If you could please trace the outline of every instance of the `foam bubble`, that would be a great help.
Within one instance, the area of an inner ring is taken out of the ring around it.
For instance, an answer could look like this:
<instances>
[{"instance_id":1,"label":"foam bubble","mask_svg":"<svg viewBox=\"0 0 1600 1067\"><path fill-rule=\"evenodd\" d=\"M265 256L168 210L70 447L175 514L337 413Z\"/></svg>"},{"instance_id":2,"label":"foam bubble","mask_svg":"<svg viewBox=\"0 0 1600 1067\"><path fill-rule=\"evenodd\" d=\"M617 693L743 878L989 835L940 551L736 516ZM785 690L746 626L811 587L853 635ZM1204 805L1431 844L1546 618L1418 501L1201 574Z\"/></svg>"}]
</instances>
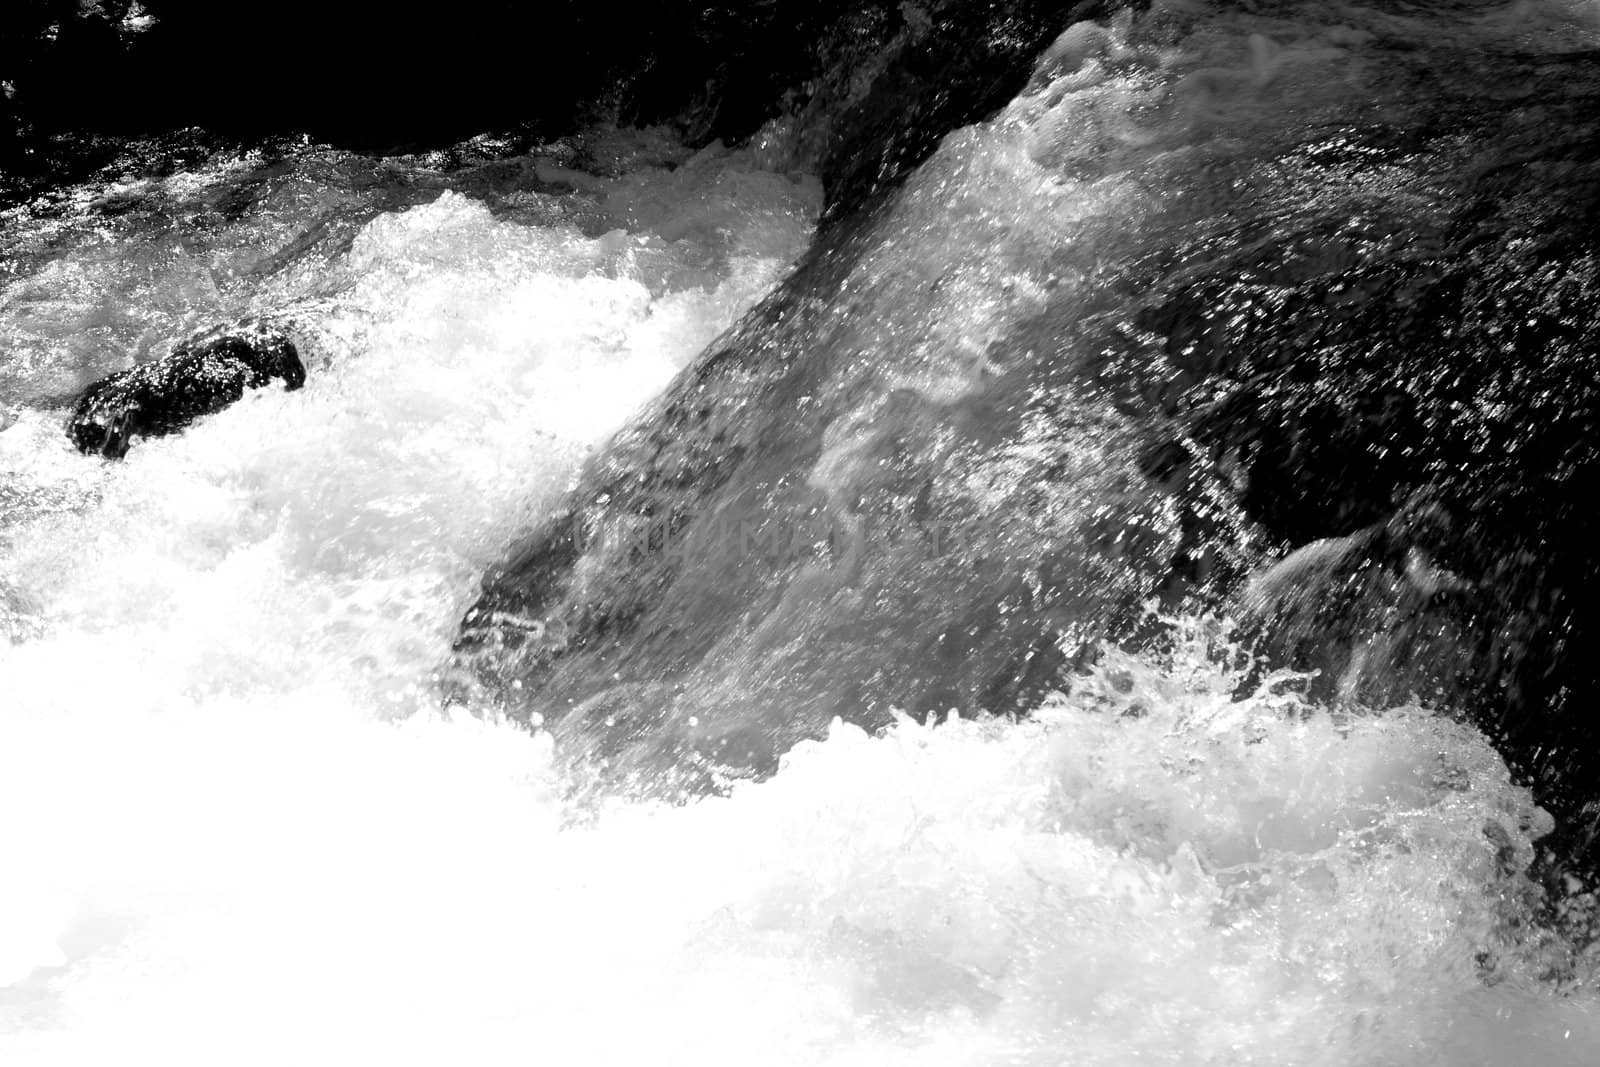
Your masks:
<instances>
[{"instance_id":1,"label":"foam bubble","mask_svg":"<svg viewBox=\"0 0 1600 1067\"><path fill-rule=\"evenodd\" d=\"M167 1062L383 1059L393 1063L525 1061L763 1063L1078 1063L1499 1063L1530 1047L1547 1063L1586 1063L1600 1033L1591 1005L1541 982L1550 954L1523 926L1516 902L1541 816L1478 734L1413 708L1338 718L1270 692L1240 703L1227 696L1228 676L1198 659L1155 664L1111 659L1099 675L1026 722L901 723L877 738L845 725L790 752L774 779L679 807L614 799L594 811L565 806L546 737L476 720L418 716L388 726L356 712L336 688L169 706L160 717L108 717L95 709L34 720L3 749L7 810L49 812L32 841L8 839L8 966L44 968L0 995L12 1022L0 1045L16 1063L81 1063L158 1049Z\"/></svg>"},{"instance_id":2,"label":"foam bubble","mask_svg":"<svg viewBox=\"0 0 1600 1067\"><path fill-rule=\"evenodd\" d=\"M790 752L775 778L674 807L622 797L576 806L544 734L431 710L429 681L482 567L567 484L579 459L779 278L810 236L818 189L717 147L694 155L651 136L621 134L590 147L591 171L533 158L462 184L320 152L262 169L258 160L115 192L126 211L105 212L87 195L58 218L6 217L5 249L23 266L0 300L5 379L26 402L0 437L0 620L17 643L0 645L0 1057L35 1066L156 1058L169 1063L411 1063L1114 1064L1591 1063L1600 1041L1585 959L1538 925L1528 862L1548 822L1478 734L1416 708L1333 715L1278 688L1236 701L1237 679L1192 648L1161 662L1116 657L1026 722L899 723L878 737L842 725ZM954 134L896 211L906 241L865 258L861 271L893 297L853 341L865 355L925 336L886 385L949 401L980 387L993 342L1039 311L1047 286L1090 284L1092 265L1052 259L1053 248L1084 248L1152 190L1126 176L1150 146L1182 164L1184 131L1160 143L1127 116L1165 101L1168 54L1146 47L1131 73L1110 70L1136 52L1124 25L1067 39L1037 89L988 126ZM179 437L144 442L116 466L71 453L49 399L200 324L249 312L285 318L305 345L313 375L299 394L264 391ZM1352 34L1323 27L1300 48L1252 24L1227 27L1205 119L1246 125L1287 87L1318 82ZM844 423L815 478L831 487L867 431ZM994 202L994 187L1037 194Z\"/></svg>"}]
</instances>

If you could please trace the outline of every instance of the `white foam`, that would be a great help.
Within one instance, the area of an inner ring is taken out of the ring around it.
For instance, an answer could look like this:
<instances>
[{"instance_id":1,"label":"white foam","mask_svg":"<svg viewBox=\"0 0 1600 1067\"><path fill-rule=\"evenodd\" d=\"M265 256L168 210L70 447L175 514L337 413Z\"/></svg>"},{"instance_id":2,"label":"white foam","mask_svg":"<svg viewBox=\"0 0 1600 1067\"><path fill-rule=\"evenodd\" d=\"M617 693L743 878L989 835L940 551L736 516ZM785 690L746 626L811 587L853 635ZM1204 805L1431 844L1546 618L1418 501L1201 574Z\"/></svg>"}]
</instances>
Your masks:
<instances>
[{"instance_id":1,"label":"white foam","mask_svg":"<svg viewBox=\"0 0 1600 1067\"><path fill-rule=\"evenodd\" d=\"M12 216L6 244L42 260L9 288L0 330L23 350L6 369L24 382L59 381L75 362L50 339L95 330L113 307L172 333L226 313L263 313L289 325L312 369L307 387L291 395L270 388L172 438L143 441L118 465L76 455L58 427L59 411L26 407L0 437L7 488L1 580L8 640L0 646L0 849L6 874L0 909L0 969L12 1063L92 1054L101 1034L132 1025L134 1043L178 1026L191 1053L228 1018L260 1010L202 975L213 950L240 960L295 944L261 973L319 993L294 996L311 1013L330 988L287 973L378 936L331 917L401 892L389 922L417 924L419 899L405 887L447 861L433 843L405 844L429 825L464 845L474 836L460 817L538 825L520 786L527 735L473 724L380 725L420 706L482 567L571 478L579 460L778 279L804 247L821 204L816 181L755 172L745 157L717 149L597 182L583 218L616 223L598 235L501 219L477 199L451 190L358 227L344 253L296 236L322 212L366 210L341 157L310 153L238 218L181 231L198 198L227 197L254 175L239 164L121 192L136 197L123 251L105 248L90 195L64 217ZM247 295L192 283L222 271L257 275ZM127 1006L149 994L189 1005L166 1021ZM286 918L277 931L247 914L258 907ZM492 924L513 916L510 900L481 912ZM316 1033L309 1018L284 1032L292 1043ZM62 1053L48 1032L67 1025ZM127 359L90 353L91 366Z\"/></svg>"},{"instance_id":2,"label":"white foam","mask_svg":"<svg viewBox=\"0 0 1600 1067\"><path fill-rule=\"evenodd\" d=\"M1538 980L1539 954L1516 939L1518 876L1496 857L1500 841L1524 864L1542 818L1477 734L1413 709L1339 721L1281 698L1232 703L1226 676L1194 658L1164 667L1125 661L1027 723L902 724L876 740L848 726L793 751L774 780L678 808L616 801L584 823L562 806L546 739L470 719L376 723L337 688L169 704L155 717L90 708L10 723L1 769L8 809L37 813L7 840L9 972L44 966L0 995L11 1019L0 1043L7 1061L40 1066L159 1056L167 1063L382 1062L791 1063L1298 1063L1504 1063L1520 1048L1544 1063L1590 1063L1600 1025L1588 1000L1562 998Z\"/></svg>"},{"instance_id":3,"label":"white foam","mask_svg":"<svg viewBox=\"0 0 1600 1067\"><path fill-rule=\"evenodd\" d=\"M3 373L43 396L223 315L286 314L313 363L303 392L264 391L179 437L141 443L120 466L78 457L37 404L0 434L6 488L0 602L24 643L0 647L0 1061L17 1064L680 1063L697 1064L1589 1064L1600 1044L1583 962L1527 934L1525 865L1545 820L1478 734L1412 708L1339 718L1281 695L1232 701L1236 681L1192 648L1164 663L1119 660L1026 723L900 724L880 738L844 726L791 752L773 780L675 808L616 798L600 812L568 806L544 735L431 710L428 683L483 566L569 481L578 459L778 278L810 235L818 191L716 148L694 158L624 137L600 156L634 169L561 198L539 184L566 173L531 161L502 201L584 221L530 228L457 191L367 217L426 175L376 179L340 158L310 152L233 222L213 217L251 167L132 192L160 202L145 215L4 221L6 242L46 261L0 293L0 336L18 355ZM898 209L899 240L860 266L892 312L841 331L870 375L904 337L923 338L886 383L945 401L979 388L992 342L1047 305L1047 288L1092 285L1094 265L1055 254L1122 225L1155 190L1126 176L1152 145L1182 164L1183 136L1163 146L1127 116L1164 100L1162 56L1128 75L1098 64L1132 54L1123 27L1065 41L1054 72L992 124L953 135ZM1226 119L1328 62L1323 49L1251 45L1252 24L1229 37ZM843 423L815 478L830 487L859 453L868 423ZM1565 991L1546 975L1555 966L1581 981Z\"/></svg>"},{"instance_id":4,"label":"white foam","mask_svg":"<svg viewBox=\"0 0 1600 1067\"><path fill-rule=\"evenodd\" d=\"M457 193L375 219L356 235L347 255L309 264L300 289L325 295L290 316L312 365L308 386L293 395L267 389L179 436L142 442L121 465L101 465L73 454L42 413L0 438L0 458L37 493L66 498L16 534L9 579L57 637L4 652L7 674L33 705L90 702L159 707L171 691L238 692L298 687L308 677L344 676L356 687L411 684L438 660L474 579L521 523L569 479L583 451L603 439L780 277L803 246L818 207L815 184L741 170L742 158L713 151L654 177L672 188L676 212L633 211L635 230L616 229L593 238L567 227L531 227L495 218L483 204ZM619 200L649 187L648 173L606 183ZM88 271L85 283L115 293L120 276ZM56 692L55 680L76 673L76 691ZM183 288L181 266L164 283ZM74 670L86 655L97 670Z\"/></svg>"}]
</instances>

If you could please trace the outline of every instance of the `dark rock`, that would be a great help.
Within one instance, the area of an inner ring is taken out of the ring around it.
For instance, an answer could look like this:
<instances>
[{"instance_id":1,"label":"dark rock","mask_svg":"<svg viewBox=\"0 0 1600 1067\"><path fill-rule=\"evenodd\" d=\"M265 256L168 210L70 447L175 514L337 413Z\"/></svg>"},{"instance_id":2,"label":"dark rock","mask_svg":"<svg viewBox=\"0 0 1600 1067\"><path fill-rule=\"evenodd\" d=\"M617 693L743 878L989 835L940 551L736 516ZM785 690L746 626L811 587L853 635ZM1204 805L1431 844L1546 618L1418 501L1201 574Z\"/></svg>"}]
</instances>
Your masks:
<instances>
[{"instance_id":1,"label":"dark rock","mask_svg":"<svg viewBox=\"0 0 1600 1067\"><path fill-rule=\"evenodd\" d=\"M1271 138L1197 137L1180 168L1140 175L1161 197L1135 224L1094 233L1095 287L1050 305L987 349L998 370L977 392L937 404L886 384L919 326L893 317L937 288L841 286L882 245L896 204L871 207L824 234L800 271L595 460L560 516L492 573L461 631L461 674L514 715L541 714L577 760L596 753L626 771L705 765L756 771L837 715L872 728L893 711L1025 711L1048 686L1064 684L1097 640L1162 641L1138 608L1152 594L1174 609L1242 608L1248 633L1274 664L1322 671L1322 694L1386 705L1416 697L1478 723L1561 822L1552 846L1573 856L1589 848L1600 779L1600 551L1588 529L1600 475L1600 58L1463 55L1387 47L1371 54L1363 100ZM825 528L794 543L783 537L821 519Z\"/></svg>"},{"instance_id":2,"label":"dark rock","mask_svg":"<svg viewBox=\"0 0 1600 1067\"><path fill-rule=\"evenodd\" d=\"M192 340L177 347L169 355L103 378L87 388L75 402L66 430L77 448L85 453L121 459L134 436L160 436L177 432L202 416L218 412L239 401L248 390L281 380L289 391L303 386L306 372L293 343L282 334L260 328Z\"/></svg>"},{"instance_id":3,"label":"dark rock","mask_svg":"<svg viewBox=\"0 0 1600 1067\"><path fill-rule=\"evenodd\" d=\"M1283 557L1243 586L1239 599L1258 647L1277 664L1318 671L1321 695L1384 706L1416 698L1479 724L1558 821L1552 847L1595 863L1591 833L1600 778L1600 721L1591 710L1600 690L1600 549L1588 529L1600 473L1600 56L1501 57L1511 98L1486 96L1465 78L1439 73L1411 124L1350 125L1266 171L1238 175L1240 224L1207 239L1204 271L1174 269L1199 248L1181 241L1129 282L1142 308L1103 342L1154 368L1145 383L1171 436L1153 460L1192 505L1220 494L1232 500ZM1186 538L1193 548L1225 534L1197 521ZM1376 198L1364 186L1378 172L1394 183ZM1286 202L1309 205L1294 215L1271 207Z\"/></svg>"}]
</instances>

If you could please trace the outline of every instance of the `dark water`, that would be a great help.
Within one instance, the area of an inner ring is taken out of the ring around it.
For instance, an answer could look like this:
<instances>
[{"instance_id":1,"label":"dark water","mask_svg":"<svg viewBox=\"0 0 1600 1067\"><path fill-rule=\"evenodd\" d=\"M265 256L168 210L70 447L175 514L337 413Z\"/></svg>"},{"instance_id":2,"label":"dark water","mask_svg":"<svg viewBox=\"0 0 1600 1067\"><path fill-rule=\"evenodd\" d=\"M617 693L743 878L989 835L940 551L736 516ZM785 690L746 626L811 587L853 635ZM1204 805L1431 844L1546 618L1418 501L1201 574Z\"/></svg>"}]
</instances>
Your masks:
<instances>
[{"instance_id":1,"label":"dark water","mask_svg":"<svg viewBox=\"0 0 1600 1067\"><path fill-rule=\"evenodd\" d=\"M828 81L733 151L678 128L610 129L383 159L287 141L108 175L0 216L0 473L0 855L0 1040L11 1063L84 1063L157 1050L170 1061L869 1063L1591 1063L1599 1044L1586 922L1592 552L1582 531L1593 473L1599 7L1548 3L1334 5L1174 3L1056 26L1035 49L1043 7L985 19L970 62L930 95L927 63L959 5L908 6L831 68ZM179 436L139 443L121 465L78 457L57 425L74 389L216 322L261 316L293 334L310 370L302 392L265 391ZM955 119L998 89L1009 102L981 122ZM913 135L880 137L897 101Z\"/></svg>"}]
</instances>

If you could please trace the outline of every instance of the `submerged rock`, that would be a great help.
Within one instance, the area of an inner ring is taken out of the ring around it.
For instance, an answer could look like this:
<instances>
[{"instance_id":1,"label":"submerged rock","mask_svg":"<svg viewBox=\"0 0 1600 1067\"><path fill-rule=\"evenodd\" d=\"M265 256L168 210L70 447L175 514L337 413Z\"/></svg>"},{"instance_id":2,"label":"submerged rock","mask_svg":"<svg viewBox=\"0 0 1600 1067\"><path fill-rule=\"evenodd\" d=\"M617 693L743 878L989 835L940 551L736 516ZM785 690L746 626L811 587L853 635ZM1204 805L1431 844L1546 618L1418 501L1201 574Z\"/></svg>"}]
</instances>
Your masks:
<instances>
[{"instance_id":1,"label":"submerged rock","mask_svg":"<svg viewBox=\"0 0 1600 1067\"><path fill-rule=\"evenodd\" d=\"M121 459L135 436L162 436L181 430L200 417L223 410L243 398L246 391L281 380L288 391L302 387L306 373L294 344L281 333L260 328L195 339L182 344L166 356L105 377L88 387L75 402L66 429L75 446L83 453Z\"/></svg>"},{"instance_id":2,"label":"submerged rock","mask_svg":"<svg viewBox=\"0 0 1600 1067\"><path fill-rule=\"evenodd\" d=\"M1138 299L1099 342L1122 370L1142 362L1154 421L1187 456L1175 498L1184 510L1227 498L1283 559L1256 570L1239 595L1259 648L1280 665L1320 672L1321 695L1380 707L1413 700L1471 719L1558 818L1552 847L1600 866L1589 835L1600 772L1600 724L1590 708L1600 689L1600 557L1587 520L1600 479L1600 174L1600 63L1593 54L1496 57L1515 93L1485 94L1481 84L1412 57L1412 78L1433 78L1428 103L1408 122L1346 122L1254 173L1228 162L1239 222L1176 243L1124 282ZM1196 521L1185 540L1195 549L1226 534Z\"/></svg>"},{"instance_id":3,"label":"submerged rock","mask_svg":"<svg viewBox=\"0 0 1600 1067\"><path fill-rule=\"evenodd\" d=\"M1324 696L1388 706L1417 697L1478 724L1562 823L1554 847L1580 853L1600 770L1600 724L1588 710L1600 689L1600 557L1585 519L1600 481L1600 107L1600 65L1590 53L1487 53L1422 15L1373 35L1252 23L1181 24L1172 13L1124 28L1080 24L1047 53L1031 86L997 121L953 134L898 194L826 230L801 269L593 462L568 503L489 574L457 642L466 690L552 726L573 754L595 753L626 773L698 766L756 772L837 716L873 729L906 712L1026 712L1099 642L1162 641L1141 605L1153 598L1172 611L1246 607L1254 639L1278 665L1323 671ZM1188 34L1213 34L1191 59L1172 59Z\"/></svg>"}]
</instances>

